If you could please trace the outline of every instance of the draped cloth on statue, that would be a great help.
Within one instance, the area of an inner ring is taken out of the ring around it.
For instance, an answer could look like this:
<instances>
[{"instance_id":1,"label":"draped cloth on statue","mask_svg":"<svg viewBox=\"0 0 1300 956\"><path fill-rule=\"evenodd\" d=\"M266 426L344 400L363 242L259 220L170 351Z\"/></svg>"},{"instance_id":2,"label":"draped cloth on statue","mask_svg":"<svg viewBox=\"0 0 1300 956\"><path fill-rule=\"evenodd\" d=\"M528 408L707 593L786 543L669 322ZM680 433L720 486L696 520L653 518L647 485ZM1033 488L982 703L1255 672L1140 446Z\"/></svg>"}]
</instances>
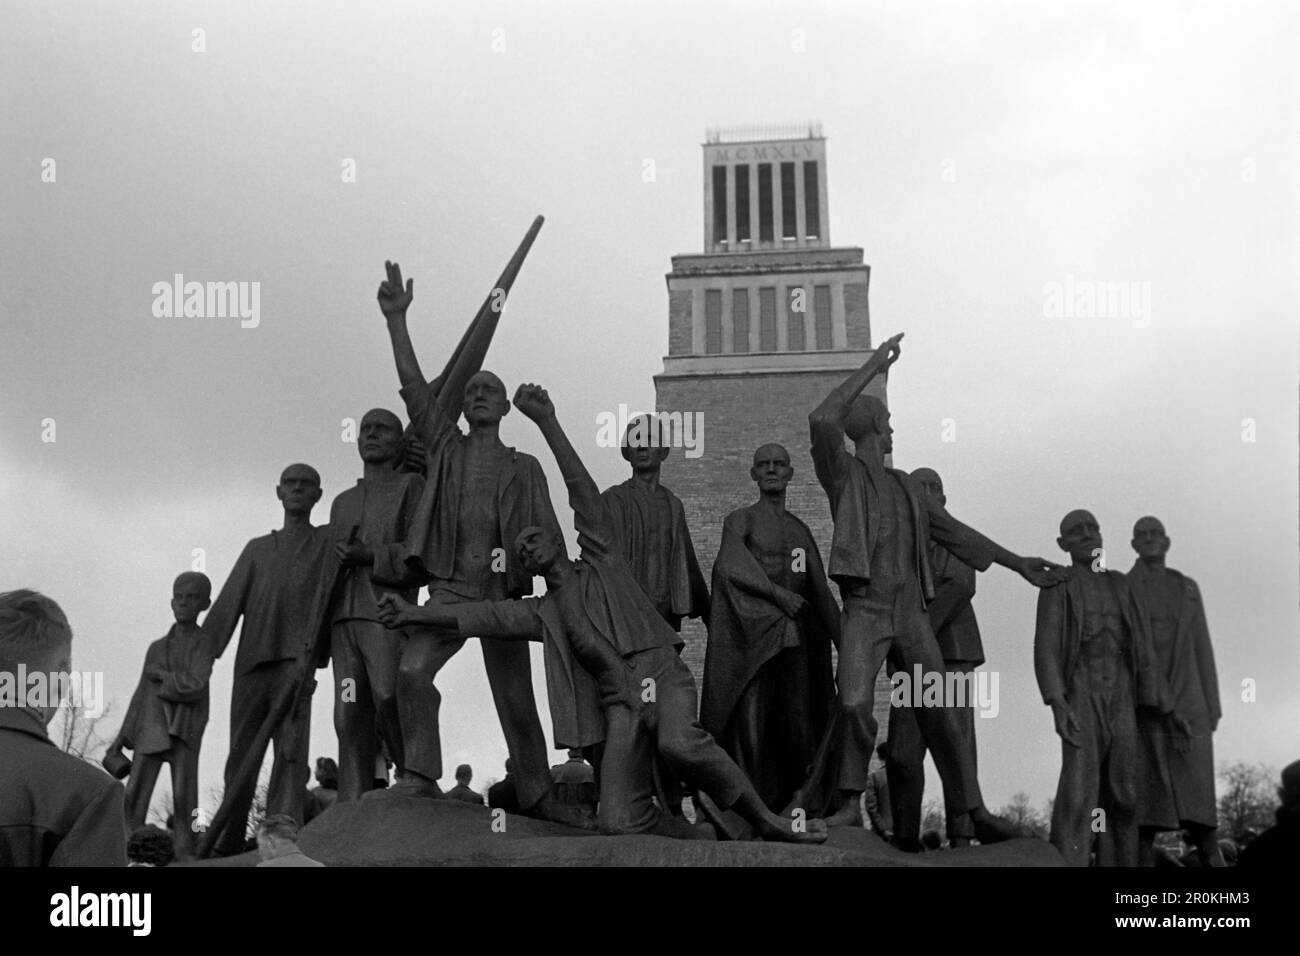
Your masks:
<instances>
[{"instance_id":1,"label":"draped cloth on statue","mask_svg":"<svg viewBox=\"0 0 1300 956\"><path fill-rule=\"evenodd\" d=\"M209 716L209 681L213 665L213 651L210 640L202 631L184 639L176 638L174 626L166 636L152 643L147 650L141 677L128 709L121 731L126 745L137 755L160 754L171 750L173 737L192 748L198 749ZM160 681L151 680L148 676L151 667L166 671L166 677Z\"/></svg>"},{"instance_id":2,"label":"draped cloth on statue","mask_svg":"<svg viewBox=\"0 0 1300 956\"><path fill-rule=\"evenodd\" d=\"M455 580L457 549L457 526L464 483L461 470L467 438L451 419L437 410L437 394L430 385L402 387L401 391L414 429L426 449L426 472L424 488L409 527L405 560L417 568L426 580L451 581ZM554 514L544 474L536 458L508 447L510 466L499 471L496 489L499 541L504 553L507 593L514 597L533 594L533 577L524 570L514 549L515 540L525 528L533 526L558 531L558 522Z\"/></svg>"},{"instance_id":3,"label":"draped cloth on statue","mask_svg":"<svg viewBox=\"0 0 1300 956\"><path fill-rule=\"evenodd\" d=\"M826 730L835 694L830 650L839 639L840 611L830 592L816 543L806 525L788 511L777 516L761 515L756 504L727 515L713 572L709 635L706 651L700 722L748 774L766 804L777 811L806 778L818 744ZM780 523L782 547L775 582L745 540L751 517L774 518ZM796 616L788 605L792 593L808 602ZM797 573L790 571L797 548L804 558Z\"/></svg>"},{"instance_id":4,"label":"draped cloth on statue","mask_svg":"<svg viewBox=\"0 0 1300 956\"><path fill-rule=\"evenodd\" d=\"M667 537L666 548L654 549L648 529L657 521L656 502L632 478L607 489L601 495L622 555L634 578L646 589L661 615L671 621L706 614L708 606L708 593L688 529L681 500L661 485L656 491L665 498L669 519L667 528L661 530Z\"/></svg>"},{"instance_id":5,"label":"draped cloth on statue","mask_svg":"<svg viewBox=\"0 0 1300 956\"><path fill-rule=\"evenodd\" d=\"M830 649L839 637L840 612L826 582L825 571L812 534L798 518L787 512L785 516L804 533L807 564L807 590L801 595L809 604L796 619L782 609L774 584L747 546L737 527L741 512L734 512L725 521L718 555L713 570L709 639L707 644L700 719L706 730L720 739L738 699L764 666L787 648L802 648L802 665L809 675L809 697L805 700L772 702L781 707L787 719L808 724L815 742L824 732L834 694Z\"/></svg>"},{"instance_id":6,"label":"draped cloth on statue","mask_svg":"<svg viewBox=\"0 0 1300 956\"><path fill-rule=\"evenodd\" d=\"M1191 737L1177 733L1168 718L1148 712L1139 712L1139 729L1141 738L1139 788L1139 821L1141 825L1173 830L1188 822L1217 827L1217 813L1212 732L1222 714L1213 652L1200 593L1195 581L1169 568L1149 568L1139 560L1126 577L1152 642L1152 667L1168 689L1173 716L1187 723Z\"/></svg>"}]
</instances>

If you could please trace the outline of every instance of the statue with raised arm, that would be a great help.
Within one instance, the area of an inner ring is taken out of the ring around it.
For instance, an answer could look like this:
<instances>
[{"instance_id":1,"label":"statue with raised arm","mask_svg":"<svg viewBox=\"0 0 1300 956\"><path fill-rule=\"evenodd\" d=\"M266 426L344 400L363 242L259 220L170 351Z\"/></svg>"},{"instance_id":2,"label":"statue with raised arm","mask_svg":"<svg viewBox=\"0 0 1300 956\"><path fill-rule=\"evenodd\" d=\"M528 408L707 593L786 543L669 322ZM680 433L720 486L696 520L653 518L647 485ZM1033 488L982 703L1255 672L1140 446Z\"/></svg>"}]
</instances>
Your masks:
<instances>
[{"instance_id":1,"label":"statue with raised arm","mask_svg":"<svg viewBox=\"0 0 1300 956\"><path fill-rule=\"evenodd\" d=\"M377 597L392 590L414 601L421 580L406 562L406 538L425 484L422 477L403 468L402 423L394 413L385 409L371 409L361 420L356 440L365 476L333 500L329 523L335 537L335 553L343 570L341 586L331 614L331 649L335 686L334 723L338 741L338 801L356 800L372 789L375 760L381 746L391 756L400 776L403 771L402 736L397 705L397 677L403 642L402 635L384 627L378 618Z\"/></svg>"},{"instance_id":2,"label":"statue with raised arm","mask_svg":"<svg viewBox=\"0 0 1300 956\"><path fill-rule=\"evenodd\" d=\"M513 403L539 427L563 474L575 516L581 559L569 559L559 529L536 526L523 529L512 543L527 571L545 577L548 591L540 598L428 604L418 608L391 594L380 601L390 626L454 628L461 634L543 642L555 733L589 744L604 736L598 824L605 834L651 833L682 838L696 838L699 829L663 812L653 801L652 762L657 755L683 780L750 822L764 839L817 844L827 837L822 821L799 814L787 820L769 811L745 775L700 725L696 714L697 696L693 678L676 651L682 640L656 611L622 557L606 504L559 424L545 389L523 384Z\"/></svg>"},{"instance_id":3,"label":"statue with raised arm","mask_svg":"<svg viewBox=\"0 0 1300 956\"><path fill-rule=\"evenodd\" d=\"M311 676L303 673L302 660L325 622L338 567L334 554L335 539L329 527L311 525L311 513L322 494L319 472L307 464L294 464L285 469L275 490L284 510L283 528L247 542L205 621L204 629L210 636L217 659L224 653L239 622L243 620L235 662L231 707L230 748L225 770L224 823L218 835L207 835L218 855L234 855L243 851L247 819L256 789L256 766L250 776L239 773L257 742L277 702L292 692L296 702L275 724L272 735L274 759L267 800L268 813L285 813L301 821L310 768L308 758Z\"/></svg>"},{"instance_id":4,"label":"statue with raised arm","mask_svg":"<svg viewBox=\"0 0 1300 956\"><path fill-rule=\"evenodd\" d=\"M166 635L148 646L142 674L121 729L105 757L106 765L120 758L124 747L133 751L124 804L129 832L144 826L155 783L163 765L170 764L173 807L173 842L178 855L185 859L193 855L197 821L199 753L209 714L209 682L213 664L213 647L198 623L198 616L210 607L211 584L206 575L194 571L181 573L173 582L171 607L176 622Z\"/></svg>"},{"instance_id":5,"label":"statue with raised arm","mask_svg":"<svg viewBox=\"0 0 1300 956\"><path fill-rule=\"evenodd\" d=\"M979 571L996 562L1041 587L1052 583L1051 565L1042 559L1019 557L952 517L905 472L886 467L883 458L893 450L889 414L881 400L860 394L870 381L898 360L901 334L888 340L810 415L813 462L818 479L829 499L834 525L828 574L839 585L843 606L837 676L838 709L833 724L834 785L840 806L826 821L831 825L861 825L859 798L867 786L876 728L872 715L875 679L888 654L909 673L944 674L944 663L925 608L936 597L928 545L936 542ZM955 712L947 706L921 708L915 715L940 774L956 800L955 812L970 812L977 838L985 844L1018 835L1016 828L985 810L973 762L960 744L961 732ZM854 444L853 454L845 450L845 436Z\"/></svg>"},{"instance_id":6,"label":"statue with raised arm","mask_svg":"<svg viewBox=\"0 0 1300 956\"><path fill-rule=\"evenodd\" d=\"M413 279L403 286L399 265L389 262L389 279L380 286L379 302L387 322L406 408L426 455L425 485L407 537L406 560L428 584L430 601L440 604L518 598L533 593L533 575L524 568L512 542L526 526L558 529L544 474L536 458L501 443L498 425L511 408L504 385L495 374L481 369L501 308L484 305L440 376L431 383L424 378L406 330L406 313L413 296ZM574 815L550 795L550 772L545 740L535 702L528 644L490 638L481 642L486 672L513 766L519 803L525 814L568 822ZM439 721L440 694L434 683L439 671L464 642L426 629L408 635L398 671L397 698L403 737L404 773L385 794L439 796L436 782L443 774ZM509 268L495 290L504 295L513 276ZM456 424L462 413L470 428L463 434ZM582 745L557 739L557 748ZM525 247L510 264L517 271Z\"/></svg>"},{"instance_id":7,"label":"statue with raised arm","mask_svg":"<svg viewBox=\"0 0 1300 956\"><path fill-rule=\"evenodd\" d=\"M1074 510L1061 519L1058 545L1072 560L1063 584L1039 593L1034 648L1035 673L1044 702L1051 707L1056 731L1062 741L1062 767L1052 815L1050 840L1070 865L1088 866L1095 847L1095 862L1101 866L1136 866L1138 861L1137 792L1137 707L1168 711L1162 690L1151 669L1149 642L1125 575L1106 569L1098 520L1087 510Z\"/></svg>"},{"instance_id":8,"label":"statue with raised arm","mask_svg":"<svg viewBox=\"0 0 1300 956\"><path fill-rule=\"evenodd\" d=\"M783 809L806 777L835 699L830 648L840 640L840 611L830 590L820 554L810 529L786 508L786 490L794 472L787 449L775 443L761 446L754 452L750 475L758 489L758 501L730 513L724 521L720 546L713 568L711 613L702 687L701 723L719 742L752 781L769 809Z\"/></svg>"},{"instance_id":9,"label":"statue with raised arm","mask_svg":"<svg viewBox=\"0 0 1300 956\"><path fill-rule=\"evenodd\" d=\"M629 422L620 450L632 469L631 478L602 492L618 537L623 556L662 617L677 631L683 618L709 617L709 593L694 550L681 501L660 482L661 465L670 453L667 430L656 416L642 415Z\"/></svg>"},{"instance_id":10,"label":"statue with raised arm","mask_svg":"<svg viewBox=\"0 0 1300 956\"><path fill-rule=\"evenodd\" d=\"M1170 540L1161 521L1148 515L1135 523L1131 545L1139 557L1126 576L1151 637L1152 667L1168 688L1172 711L1165 716L1145 708L1138 710L1139 737L1138 812L1140 854L1143 865L1154 865L1153 846L1157 832L1185 828L1203 866L1225 866L1217 840L1217 810L1212 736L1222 715L1214 657L1201 596L1195 580L1165 566Z\"/></svg>"}]
</instances>

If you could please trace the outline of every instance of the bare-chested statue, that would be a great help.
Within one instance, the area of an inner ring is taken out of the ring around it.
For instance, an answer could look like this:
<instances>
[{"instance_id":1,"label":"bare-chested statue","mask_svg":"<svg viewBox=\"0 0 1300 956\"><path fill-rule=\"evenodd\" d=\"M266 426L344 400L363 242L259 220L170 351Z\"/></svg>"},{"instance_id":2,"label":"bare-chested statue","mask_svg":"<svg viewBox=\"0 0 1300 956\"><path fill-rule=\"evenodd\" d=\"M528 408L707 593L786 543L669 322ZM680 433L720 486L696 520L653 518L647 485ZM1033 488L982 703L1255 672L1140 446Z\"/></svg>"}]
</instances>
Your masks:
<instances>
[{"instance_id":1,"label":"bare-chested statue","mask_svg":"<svg viewBox=\"0 0 1300 956\"><path fill-rule=\"evenodd\" d=\"M687 839L699 837L699 829L665 813L653 800L652 761L658 755L683 780L748 821L764 839L810 844L823 842L827 835L823 821L800 815L785 819L766 808L745 775L700 725L696 713L697 694L692 674L676 652L682 640L660 617L623 560L605 501L558 422L546 390L527 383L516 392L515 405L539 427L563 473L575 519L582 558L570 560L558 529L524 528L512 544L529 570L546 578L547 592L539 598L427 604L417 608L390 594L381 600L381 612L392 626L456 628L462 633L545 643L548 681L557 680L550 697L554 722L588 724L603 711L604 746L600 778L599 829L606 834L650 833Z\"/></svg>"},{"instance_id":2,"label":"bare-chested statue","mask_svg":"<svg viewBox=\"0 0 1300 956\"><path fill-rule=\"evenodd\" d=\"M335 552L343 569L341 587L332 611L331 648L335 684L334 721L338 742L338 801L354 800L373 788L373 770L380 747L390 755L400 776L403 772L402 742L397 699L397 677L404 636L383 626L378 617L377 599L390 590L414 601L421 580L406 563L406 538L425 484L421 476L403 468L402 424L396 415L386 409L372 409L362 418L357 435L358 451L363 462L364 477L333 500L329 522L336 539Z\"/></svg>"},{"instance_id":3,"label":"bare-chested statue","mask_svg":"<svg viewBox=\"0 0 1300 956\"><path fill-rule=\"evenodd\" d=\"M1149 516L1136 521L1131 544L1139 558L1126 576L1151 637L1153 671L1167 686L1172 712L1164 716L1145 708L1139 710L1138 815L1141 860L1144 865L1154 864L1153 845L1157 832L1185 828L1204 866L1224 866L1217 838L1217 809L1212 738L1221 716L1216 670L1203 604L1196 582L1165 565L1170 540L1161 521Z\"/></svg>"},{"instance_id":4,"label":"bare-chested statue","mask_svg":"<svg viewBox=\"0 0 1300 956\"><path fill-rule=\"evenodd\" d=\"M198 616L210 607L211 584L205 573L184 572L175 579L171 604L175 623L166 635L148 646L142 675L118 735L109 748L106 762L120 755L124 746L132 751L125 806L129 832L144 826L156 780L163 765L170 763L173 807L173 841L179 857L192 856L197 822L199 753L209 714L209 682L213 664L213 650L209 638L198 625Z\"/></svg>"},{"instance_id":5,"label":"bare-chested statue","mask_svg":"<svg viewBox=\"0 0 1300 956\"><path fill-rule=\"evenodd\" d=\"M1136 866L1138 861L1137 794L1137 707L1159 705L1158 686L1151 681L1149 643L1125 575L1105 568L1099 524L1090 511L1074 510L1061 519L1058 544L1072 560L1065 583L1039 593L1034 648L1035 670L1042 697L1052 710L1056 731L1062 741L1062 767L1053 809L1050 840L1070 865L1088 866L1095 846L1097 866Z\"/></svg>"},{"instance_id":6,"label":"bare-chested statue","mask_svg":"<svg viewBox=\"0 0 1300 956\"><path fill-rule=\"evenodd\" d=\"M630 421L620 450L633 469L631 478L602 492L626 562L662 617L677 631L683 618L709 617L709 593L690 537L682 502L660 482L661 465L670 453L669 437L656 416L642 415Z\"/></svg>"},{"instance_id":7,"label":"bare-chested statue","mask_svg":"<svg viewBox=\"0 0 1300 956\"><path fill-rule=\"evenodd\" d=\"M231 709L230 749L225 772L225 800L231 811L213 846L219 855L233 855L243 851L248 814L254 796L256 776L242 781L237 774L277 699L301 679L300 665L316 636L313 632L324 619L337 570L333 556L334 540L329 527L310 524L311 511L322 495L319 473L310 465L294 464L283 470L276 492L284 511L283 529L254 539L245 546L203 625L218 658L224 653L242 616L243 622L235 664ZM285 813L301 821L310 768L308 761L310 694L299 694L294 705L272 732L274 759L267 800L268 813Z\"/></svg>"},{"instance_id":8,"label":"bare-chested statue","mask_svg":"<svg viewBox=\"0 0 1300 956\"><path fill-rule=\"evenodd\" d=\"M533 576L521 563L512 541L528 526L558 529L544 474L536 458L501 443L498 425L511 408L505 387L495 374L481 369L493 329L476 321L443 375L431 382L424 377L407 332L406 313L413 296L413 279L403 286L400 267L391 261L377 297L387 323L404 400L415 432L426 453L425 485L407 540L407 560L428 584L430 602L448 603L519 598L533 593ZM550 795L550 773L545 740L535 702L527 643L488 638L481 642L485 668L513 766L518 801L524 814L571 822L573 814ZM436 796L443 771L439 725L440 694L434 684L437 673L464 642L424 629L408 636L399 667L397 697L403 736L404 775L385 793ZM466 435L456 425L462 412L470 428ZM556 741L558 746L583 746L584 741Z\"/></svg>"},{"instance_id":9,"label":"bare-chested statue","mask_svg":"<svg viewBox=\"0 0 1300 956\"><path fill-rule=\"evenodd\" d=\"M710 626L704 668L700 721L745 772L770 810L783 809L805 778L826 728L834 695L831 649L840 639L840 611L830 591L820 554L809 527L786 509L786 488L794 473L788 451L780 444L766 444L755 451L750 474L759 491L758 502L731 512L724 521L720 546L713 568Z\"/></svg>"},{"instance_id":10,"label":"bare-chested statue","mask_svg":"<svg viewBox=\"0 0 1300 956\"><path fill-rule=\"evenodd\" d=\"M869 382L899 357L901 334L885 342L863 366L832 391L810 417L814 470L830 501L834 523L829 575L840 586L843 608L837 676L838 710L835 723L839 809L826 820L829 825L860 825L859 797L867 786L876 728L872 713L876 677L888 654L908 673L944 674L944 663L925 608L935 596L928 547L933 540L979 571L996 562L1041 587L1052 583L1052 565L1042 559L1018 556L953 518L905 472L885 467L884 458L893 449L888 411L881 400L860 394ZM961 730L952 707L921 707L916 716L942 779L958 801L954 811L970 813L977 838L985 844L1020 834L1009 822L989 813L984 807L973 761L960 744ZM845 436L855 444L853 454L844 449Z\"/></svg>"}]
</instances>

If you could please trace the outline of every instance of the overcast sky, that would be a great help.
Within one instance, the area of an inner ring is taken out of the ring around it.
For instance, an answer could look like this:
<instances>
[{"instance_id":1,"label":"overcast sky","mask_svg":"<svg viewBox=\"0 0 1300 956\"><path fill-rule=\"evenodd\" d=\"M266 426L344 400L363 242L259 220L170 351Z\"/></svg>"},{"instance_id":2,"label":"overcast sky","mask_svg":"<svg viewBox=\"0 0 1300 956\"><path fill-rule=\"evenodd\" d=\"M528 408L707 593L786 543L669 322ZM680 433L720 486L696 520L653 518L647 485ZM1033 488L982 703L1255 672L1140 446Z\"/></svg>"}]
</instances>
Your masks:
<instances>
[{"instance_id":1,"label":"overcast sky","mask_svg":"<svg viewBox=\"0 0 1300 956\"><path fill-rule=\"evenodd\" d=\"M650 405L667 344L666 272L671 254L701 251L701 144L706 125L820 119L827 135L831 238L863 249L870 265L873 341L905 330L904 356L889 378L897 466L939 468L955 514L1017 551L1054 557L1057 521L1074 506L1093 509L1115 567L1128 570L1132 521L1152 512L1174 539L1169 563L1198 579L1204 595L1225 707L1215 757L1280 765L1300 757L1298 482L1296 12L1283 3L803 3L121 4L9 2L0 34L0 308L5 336L0 361L0 588L37 587L62 603L75 629L74 666L102 672L121 713L133 692L147 644L168 630L170 583L200 549L219 588L246 540L281 524L274 486L284 464L305 460L321 470L327 504L361 474L340 424L374 406L401 407L376 291L389 257L417 280L411 334L428 371L439 367L535 214L548 218L507 307L487 364L508 384L543 382L602 487L625 476L617 451L595 445L597 413ZM1054 793L1060 750L1032 675L1033 589L997 568L982 576L976 605L1001 693L999 718L979 721L981 779L992 807L1024 789L1038 805ZM445 764L473 763L477 786L502 775L505 754L477 648L471 642L442 673ZM153 284L186 280L260 282L260 320L155 318ZM1134 282L1151 297L1144 317L1051 316L1049 289L1070 282ZM205 803L226 758L232 655L218 663L201 768ZM540 457L555 492L564 487L534 428L517 413L502 423L502 439ZM313 718L311 754L334 754L329 673L322 673ZM1256 681L1255 702L1242 701L1243 680ZM533 651L544 724L540 657Z\"/></svg>"}]
</instances>

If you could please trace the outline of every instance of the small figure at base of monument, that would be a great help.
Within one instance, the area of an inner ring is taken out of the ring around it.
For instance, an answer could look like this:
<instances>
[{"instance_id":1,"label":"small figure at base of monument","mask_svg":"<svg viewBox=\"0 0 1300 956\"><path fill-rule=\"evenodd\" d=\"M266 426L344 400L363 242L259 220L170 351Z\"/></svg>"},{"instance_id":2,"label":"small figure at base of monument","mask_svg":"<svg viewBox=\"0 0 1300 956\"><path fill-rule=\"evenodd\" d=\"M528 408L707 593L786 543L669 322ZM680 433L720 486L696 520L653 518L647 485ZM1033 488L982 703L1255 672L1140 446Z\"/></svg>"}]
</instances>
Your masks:
<instances>
[{"instance_id":1,"label":"small figure at base of monument","mask_svg":"<svg viewBox=\"0 0 1300 956\"><path fill-rule=\"evenodd\" d=\"M1056 730L1062 741L1062 767L1053 808L1050 840L1070 865L1088 867L1095 837L1097 866L1136 866L1138 861L1137 799L1138 706L1155 706L1167 712L1151 674L1149 642L1125 575L1106 569L1098 520L1087 510L1074 510L1061 519L1058 544L1073 560L1064 583L1039 594L1034 645L1035 673L1044 702L1051 707Z\"/></svg>"},{"instance_id":2,"label":"small figure at base of monument","mask_svg":"<svg viewBox=\"0 0 1300 956\"><path fill-rule=\"evenodd\" d=\"M198 616L211 606L211 583L205 574L190 571L175 578L171 606L176 622L166 635L148 646L142 675L121 728L104 759L105 765L121 762L123 748L133 751L125 797L125 811L128 830L133 832L144 826L156 780L163 765L170 764L172 785L174 848L181 858L192 856L197 822L199 753L209 714L209 683L215 655L209 638L197 623Z\"/></svg>"},{"instance_id":3,"label":"small figure at base of monument","mask_svg":"<svg viewBox=\"0 0 1300 956\"><path fill-rule=\"evenodd\" d=\"M969 691L962 700L946 702L955 710L961 732L959 744L973 767L977 767L973 683L974 669L984 662L983 644L971 602L976 590L977 571L940 546L931 542L928 548L936 595L926 609L946 667L944 687L964 687ZM912 853L921 851L921 827L925 777L924 760L927 748L911 702L895 703L890 710L887 768L895 845ZM962 798L949 790L945 791L946 834L951 847L969 846L976 833L968 811L958 810ZM910 473L927 496L946 508L947 499L940 476L931 468L919 468Z\"/></svg>"},{"instance_id":4,"label":"small figure at base of monument","mask_svg":"<svg viewBox=\"0 0 1300 956\"><path fill-rule=\"evenodd\" d=\"M1152 667L1169 688L1172 713L1163 716L1146 709L1139 709L1138 819L1141 865L1154 865L1154 840L1158 832L1185 828L1203 866L1225 866L1217 839L1217 809L1212 738L1221 717L1216 668L1202 601L1196 582L1165 565L1170 540L1160 520L1147 516L1136 521L1131 545L1139 557L1126 576L1151 637Z\"/></svg>"},{"instance_id":5,"label":"small figure at base of monument","mask_svg":"<svg viewBox=\"0 0 1300 956\"><path fill-rule=\"evenodd\" d=\"M861 826L860 796L866 788L876 729L872 714L876 677L887 656L908 673L943 675L944 663L925 608L935 597L928 548L934 541L979 571L997 562L1041 588L1054 583L1054 565L1040 558L1019 557L952 517L905 472L885 467L884 457L893 450L888 411L879 399L861 394L868 383L898 360L901 334L884 342L866 363L829 394L809 418L814 466L832 508L834 529L828 574L840 586L843 608L837 675L838 706L828 736L835 738L821 751L831 759L815 768L803 795L816 794L819 780L831 766L839 807L827 820L829 825ZM962 733L956 715L950 707L922 707L915 713L941 776L956 801L953 811L970 813L977 838L984 844L1022 835L1015 826L985 810L973 762L960 744ZM852 455L845 448L845 436L855 445Z\"/></svg>"},{"instance_id":6,"label":"small figure at base of monument","mask_svg":"<svg viewBox=\"0 0 1300 956\"><path fill-rule=\"evenodd\" d=\"M710 626L704 667L700 721L755 785L768 809L782 809L805 779L826 728L834 696L831 649L840 640L840 611L831 593L816 542L806 524L786 509L786 489L794 473L788 451L780 444L766 444L755 451L750 474L759 491L758 502L730 513L724 521L720 546L713 568Z\"/></svg>"},{"instance_id":7,"label":"small figure at base of monument","mask_svg":"<svg viewBox=\"0 0 1300 956\"><path fill-rule=\"evenodd\" d=\"M354 800L373 789L373 767L381 747L392 757L400 777L404 764L397 695L397 681L404 637L380 624L376 603L379 596L392 590L414 601L421 581L405 562L405 538L424 489L422 476L403 470L402 424L396 415L385 409L372 409L364 415L358 429L357 444L365 476L333 500L329 524L336 538L335 553L343 569L340 593L332 614L330 643L335 684L334 723L339 745L338 800Z\"/></svg>"},{"instance_id":8,"label":"small figure at base of monument","mask_svg":"<svg viewBox=\"0 0 1300 956\"><path fill-rule=\"evenodd\" d=\"M765 839L818 844L827 838L824 824L801 813L786 819L770 812L743 773L700 725L696 715L697 696L693 678L677 652L681 639L656 611L623 560L607 510L595 484L556 419L553 405L543 388L523 384L513 403L540 428L564 476L578 531L581 559L570 560L556 528L525 528L512 544L527 571L546 578L547 590L543 597L415 607L391 595L381 600L381 612L390 626L457 628L462 633L544 642L549 694L556 737L587 746L605 739L600 777L599 829L606 834L654 833L677 838L699 838L700 829L664 812L653 803L653 760L659 756L678 777L751 823Z\"/></svg>"},{"instance_id":9,"label":"small figure at base of monument","mask_svg":"<svg viewBox=\"0 0 1300 956\"><path fill-rule=\"evenodd\" d=\"M621 447L622 456L632 466L632 476L621 484L611 486L602 493L626 563L665 621L679 632L683 618L709 618L709 593L693 546L681 501L660 482L661 466L671 452L667 430L654 415L641 415L629 422Z\"/></svg>"},{"instance_id":10,"label":"small figure at base of monument","mask_svg":"<svg viewBox=\"0 0 1300 956\"><path fill-rule=\"evenodd\" d=\"M316 683L308 671L304 677L303 660L315 644L317 627L327 627L329 603L338 568L333 552L335 541L329 527L310 524L311 511L322 495L319 473L309 465L295 464L285 469L275 490L284 510L284 527L247 543L205 620L204 631L210 635L216 658L224 653L242 616L243 622L235 663L231 707L230 753L226 764L223 809L228 812L218 834L209 834L219 855L233 855L243 852L247 819L256 787L256 767L244 778L239 774L278 701L293 693L293 705L273 728L274 762L268 790L268 813L284 813L301 821L310 773L308 753L311 691ZM312 660L308 666L323 666L324 661ZM256 757L259 766L266 747Z\"/></svg>"}]
</instances>

